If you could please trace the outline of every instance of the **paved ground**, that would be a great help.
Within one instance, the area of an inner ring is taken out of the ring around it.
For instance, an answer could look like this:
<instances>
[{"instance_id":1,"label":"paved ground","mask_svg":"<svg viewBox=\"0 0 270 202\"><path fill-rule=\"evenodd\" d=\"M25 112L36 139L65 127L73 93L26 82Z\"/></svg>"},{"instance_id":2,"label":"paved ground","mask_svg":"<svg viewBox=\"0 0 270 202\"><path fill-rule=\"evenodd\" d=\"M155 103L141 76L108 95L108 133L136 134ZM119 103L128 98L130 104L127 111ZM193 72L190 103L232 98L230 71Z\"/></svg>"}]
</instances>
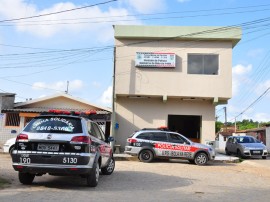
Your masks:
<instances>
[{"instance_id":1,"label":"paved ground","mask_svg":"<svg viewBox=\"0 0 270 202\"><path fill-rule=\"evenodd\" d=\"M34 181L33 185L29 186L21 185L18 181L16 172L12 169L9 155L0 154L0 177L10 180L10 184L4 189L0 190L0 202L11 201L73 201L171 201L251 201L269 201L270 195L270 159L264 160L247 160L242 163L224 163L216 162L206 166L198 166L190 164L186 161L159 161L147 164L136 161L117 161L115 172L110 176L101 176L98 187L94 188L85 187L84 179L74 177L63 177L47 176L37 177Z\"/></svg>"}]
</instances>

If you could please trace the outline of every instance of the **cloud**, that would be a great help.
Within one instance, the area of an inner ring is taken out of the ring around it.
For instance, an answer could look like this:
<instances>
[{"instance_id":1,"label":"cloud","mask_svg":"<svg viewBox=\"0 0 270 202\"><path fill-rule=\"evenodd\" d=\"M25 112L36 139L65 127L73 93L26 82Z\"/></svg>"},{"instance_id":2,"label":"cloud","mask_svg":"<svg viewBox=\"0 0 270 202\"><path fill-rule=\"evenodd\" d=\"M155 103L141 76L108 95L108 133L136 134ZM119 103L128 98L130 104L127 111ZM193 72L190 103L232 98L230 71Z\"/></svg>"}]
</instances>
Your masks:
<instances>
[{"instance_id":1,"label":"cloud","mask_svg":"<svg viewBox=\"0 0 270 202\"><path fill-rule=\"evenodd\" d=\"M235 66L234 66L232 70L232 73L235 75L243 75L249 73L252 69L252 65L250 64L246 66L240 64Z\"/></svg>"},{"instance_id":2,"label":"cloud","mask_svg":"<svg viewBox=\"0 0 270 202\"><path fill-rule=\"evenodd\" d=\"M254 116L254 120L261 122L269 122L270 118L270 115L266 113L256 113Z\"/></svg>"},{"instance_id":3,"label":"cloud","mask_svg":"<svg viewBox=\"0 0 270 202\"><path fill-rule=\"evenodd\" d=\"M238 92L241 85L241 84L245 84L245 83L249 82L248 74L252 71L252 65L250 64L246 66L242 65L243 64L238 64L232 68L232 93L234 97Z\"/></svg>"},{"instance_id":4,"label":"cloud","mask_svg":"<svg viewBox=\"0 0 270 202\"><path fill-rule=\"evenodd\" d=\"M147 14L148 13L153 13L159 11L165 10L166 8L165 0L123 0L127 3L138 12L141 13Z\"/></svg>"},{"instance_id":5,"label":"cloud","mask_svg":"<svg viewBox=\"0 0 270 202\"><path fill-rule=\"evenodd\" d=\"M32 89L37 90L45 90L52 89L56 91L60 91L65 92L67 89L67 81L56 81L58 82L50 83L40 82L36 82L32 85ZM68 90L69 93L72 93L80 91L83 87L84 86L82 81L80 80L72 80L74 81L69 81Z\"/></svg>"},{"instance_id":6,"label":"cloud","mask_svg":"<svg viewBox=\"0 0 270 202\"><path fill-rule=\"evenodd\" d=\"M107 11L103 11L97 6L65 13L18 21L14 22L14 24L18 31L29 33L36 36L43 37L51 37L60 33L76 33L85 31L89 33L89 35L94 36L99 42L106 42L112 39L113 35L113 31L112 24L130 24L130 21L124 21L127 20L131 20L132 24L141 24L135 17L129 16L128 10L121 8L114 8L110 7ZM37 5L27 3L22 0L0 0L0 16L6 19L10 19L22 17L40 15L48 13L52 13L76 8L82 6L68 2L55 4L48 8L40 10L35 6ZM120 17L111 17L113 16L122 16Z\"/></svg>"},{"instance_id":7,"label":"cloud","mask_svg":"<svg viewBox=\"0 0 270 202\"><path fill-rule=\"evenodd\" d=\"M102 103L107 105L112 103L112 86L109 86L103 93L101 99L101 101Z\"/></svg>"}]
</instances>

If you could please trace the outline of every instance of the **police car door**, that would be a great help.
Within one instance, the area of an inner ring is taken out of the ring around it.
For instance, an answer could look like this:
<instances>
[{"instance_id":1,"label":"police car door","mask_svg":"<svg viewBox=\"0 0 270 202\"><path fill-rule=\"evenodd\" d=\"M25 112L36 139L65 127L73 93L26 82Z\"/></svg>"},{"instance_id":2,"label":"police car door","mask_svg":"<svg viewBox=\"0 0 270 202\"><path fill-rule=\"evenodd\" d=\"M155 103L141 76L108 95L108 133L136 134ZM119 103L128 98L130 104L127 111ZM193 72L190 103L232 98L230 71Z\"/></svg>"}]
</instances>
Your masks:
<instances>
[{"instance_id":1,"label":"police car door","mask_svg":"<svg viewBox=\"0 0 270 202\"><path fill-rule=\"evenodd\" d=\"M157 132L153 132L152 135L153 144L153 148L155 152L156 156L165 156L170 157L170 153L171 147L172 146L169 142L168 136L166 132L163 132L159 131Z\"/></svg>"},{"instance_id":2,"label":"police car door","mask_svg":"<svg viewBox=\"0 0 270 202\"><path fill-rule=\"evenodd\" d=\"M171 148L170 157L175 158L191 158L192 156L192 149L190 143L184 138L180 135L176 133L168 133L169 141L171 145Z\"/></svg>"}]
</instances>

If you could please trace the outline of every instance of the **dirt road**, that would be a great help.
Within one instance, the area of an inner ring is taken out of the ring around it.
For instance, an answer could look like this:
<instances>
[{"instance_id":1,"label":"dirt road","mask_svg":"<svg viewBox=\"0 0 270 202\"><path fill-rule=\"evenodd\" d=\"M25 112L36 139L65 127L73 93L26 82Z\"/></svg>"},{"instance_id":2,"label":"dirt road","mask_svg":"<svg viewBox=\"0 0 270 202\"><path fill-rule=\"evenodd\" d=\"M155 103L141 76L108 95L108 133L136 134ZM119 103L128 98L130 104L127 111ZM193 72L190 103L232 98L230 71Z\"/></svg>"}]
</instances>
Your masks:
<instances>
[{"instance_id":1,"label":"dirt road","mask_svg":"<svg viewBox=\"0 0 270 202\"><path fill-rule=\"evenodd\" d=\"M41 177L36 177L33 184L29 186L21 185L18 181L17 174L13 169L11 165L11 158L7 155L0 154L0 177L9 180L11 184L4 189L0 190L0 202L11 201L103 201L200 201L263 201L269 201L270 195L270 167L267 166L270 160L256 160L260 163L250 160L243 163L213 163L207 166L198 166L190 164L186 161L180 162L170 162L166 161L150 163L148 164L135 161L116 161L116 171L110 176L100 176L99 185L95 188L86 187L84 179L77 177L58 177L46 175Z\"/></svg>"}]
</instances>

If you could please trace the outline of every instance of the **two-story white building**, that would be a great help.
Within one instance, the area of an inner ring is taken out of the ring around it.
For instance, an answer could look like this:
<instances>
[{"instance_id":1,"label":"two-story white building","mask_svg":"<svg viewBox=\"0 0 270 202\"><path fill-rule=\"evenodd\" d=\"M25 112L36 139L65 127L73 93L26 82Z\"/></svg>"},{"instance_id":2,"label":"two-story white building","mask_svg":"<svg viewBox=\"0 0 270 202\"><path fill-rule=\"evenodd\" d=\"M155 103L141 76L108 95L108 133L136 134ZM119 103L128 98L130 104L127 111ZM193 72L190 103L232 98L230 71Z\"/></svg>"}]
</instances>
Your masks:
<instances>
[{"instance_id":1,"label":"two-story white building","mask_svg":"<svg viewBox=\"0 0 270 202\"><path fill-rule=\"evenodd\" d=\"M157 26L137 26L115 25L115 64L114 71L115 85L114 98L115 120L116 124L115 131L116 144L124 146L127 138L135 131L144 128L156 128L162 126L167 126L170 130L177 131L194 141L204 143L207 141L215 139L215 106L221 104L226 104L228 100L232 97L232 49L241 39L241 29L238 27L191 27Z\"/></svg>"}]
</instances>

